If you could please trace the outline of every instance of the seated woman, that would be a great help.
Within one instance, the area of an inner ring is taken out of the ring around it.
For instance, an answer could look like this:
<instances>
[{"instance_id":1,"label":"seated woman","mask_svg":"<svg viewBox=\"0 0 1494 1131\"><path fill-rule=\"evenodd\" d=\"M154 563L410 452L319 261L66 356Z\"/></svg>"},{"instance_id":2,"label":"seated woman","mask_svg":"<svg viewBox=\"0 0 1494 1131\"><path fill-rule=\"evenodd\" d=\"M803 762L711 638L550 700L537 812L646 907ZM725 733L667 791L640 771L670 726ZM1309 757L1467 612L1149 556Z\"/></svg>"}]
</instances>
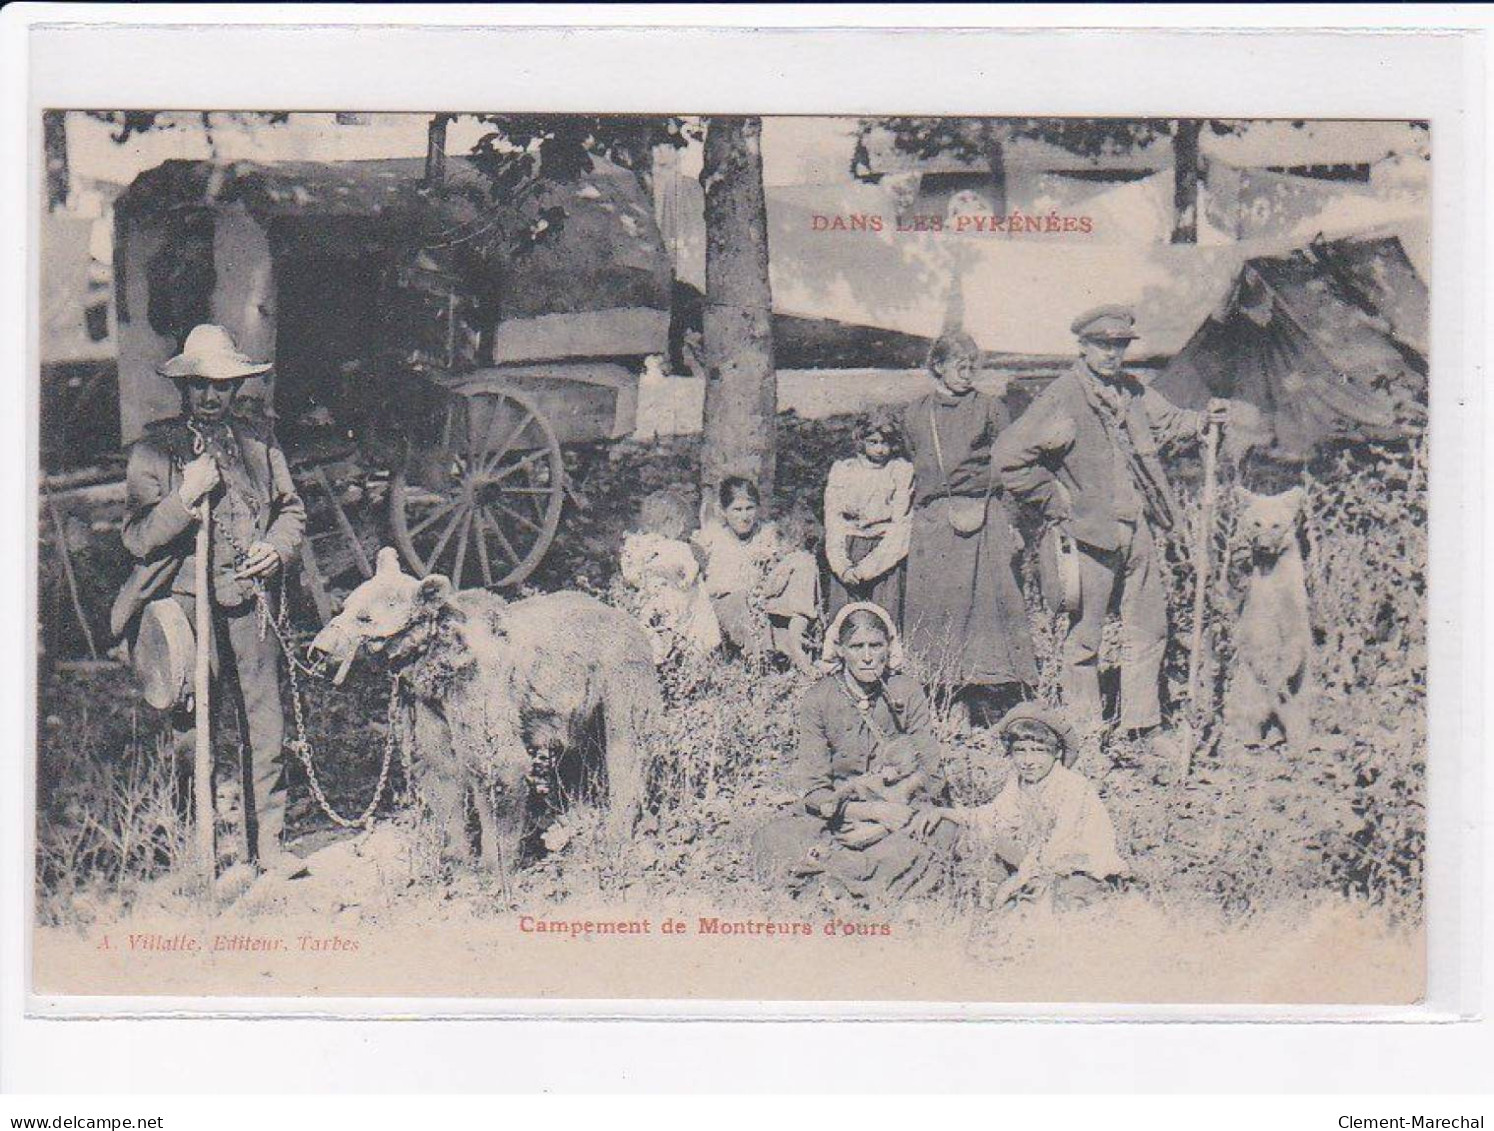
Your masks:
<instances>
[{"instance_id":1,"label":"seated woman","mask_svg":"<svg viewBox=\"0 0 1494 1131\"><path fill-rule=\"evenodd\" d=\"M785 656L801 671L812 674L816 669L805 648L809 625L819 617L819 571L813 554L781 537L774 523L761 521L760 495L754 482L736 476L724 478L717 493L722 521L708 523L690 538L704 562L704 587L710 598L725 641L757 661L775 655Z\"/></svg>"},{"instance_id":2,"label":"seated woman","mask_svg":"<svg viewBox=\"0 0 1494 1131\"><path fill-rule=\"evenodd\" d=\"M864 906L882 899L924 895L938 887L957 832L938 805L946 789L928 703L917 682L892 670L901 657L896 631L887 612L867 602L843 607L827 633L826 658L837 668L805 692L799 716L797 781L803 791L803 812L783 817L763 829L757 839L758 857L769 882L786 882L795 894L818 890L847 895Z\"/></svg>"},{"instance_id":3,"label":"seated woman","mask_svg":"<svg viewBox=\"0 0 1494 1131\"><path fill-rule=\"evenodd\" d=\"M829 614L854 601L869 601L889 611L895 624L902 628L907 556L910 543L914 471L913 464L899 455L903 438L894 412L880 408L860 418L855 431L857 454L832 464L824 490L825 550L831 573Z\"/></svg>"},{"instance_id":4,"label":"seated woman","mask_svg":"<svg viewBox=\"0 0 1494 1131\"><path fill-rule=\"evenodd\" d=\"M627 603L649 633L656 666L675 659L708 654L721 645L721 634L714 610L700 580L700 566L687 539L692 523L694 508L684 493L674 488L648 494L639 507L638 530L625 534L618 568L629 598Z\"/></svg>"},{"instance_id":5,"label":"seated woman","mask_svg":"<svg viewBox=\"0 0 1494 1131\"><path fill-rule=\"evenodd\" d=\"M999 795L988 805L953 809L952 815L998 856L1011 872L995 892L995 904L1035 898L1050 890L1056 904L1086 904L1130 873L1117 851L1114 826L1092 782L1067 766L1077 756L1074 732L1053 711L1035 703L1024 703L1010 710L998 725L998 731L1013 761L1013 771Z\"/></svg>"}]
</instances>

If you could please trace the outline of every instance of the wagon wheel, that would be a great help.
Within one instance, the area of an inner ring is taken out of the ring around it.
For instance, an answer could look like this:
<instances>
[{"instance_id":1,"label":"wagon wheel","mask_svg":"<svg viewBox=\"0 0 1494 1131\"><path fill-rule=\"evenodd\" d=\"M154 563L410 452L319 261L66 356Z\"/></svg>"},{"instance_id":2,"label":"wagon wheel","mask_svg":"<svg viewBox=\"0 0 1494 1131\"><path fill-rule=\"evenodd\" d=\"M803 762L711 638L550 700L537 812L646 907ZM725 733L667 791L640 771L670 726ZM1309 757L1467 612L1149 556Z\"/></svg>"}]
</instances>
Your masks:
<instances>
[{"instance_id":1,"label":"wagon wheel","mask_svg":"<svg viewBox=\"0 0 1494 1131\"><path fill-rule=\"evenodd\" d=\"M421 576L436 572L448 576L457 588L495 588L520 584L540 564L554 537L563 508L564 474L561 449L555 433L535 404L521 393L507 390L454 396L446 408L435 446L415 452L390 478L391 526L394 540L406 563Z\"/></svg>"}]
</instances>

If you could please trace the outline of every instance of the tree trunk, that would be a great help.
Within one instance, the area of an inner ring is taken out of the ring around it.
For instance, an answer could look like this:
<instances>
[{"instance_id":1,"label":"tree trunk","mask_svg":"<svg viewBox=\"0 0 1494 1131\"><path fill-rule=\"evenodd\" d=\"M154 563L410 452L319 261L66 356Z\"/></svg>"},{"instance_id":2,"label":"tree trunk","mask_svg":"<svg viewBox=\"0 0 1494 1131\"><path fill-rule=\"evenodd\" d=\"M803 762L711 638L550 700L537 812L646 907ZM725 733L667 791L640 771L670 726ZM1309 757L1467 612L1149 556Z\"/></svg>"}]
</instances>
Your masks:
<instances>
[{"instance_id":1,"label":"tree trunk","mask_svg":"<svg viewBox=\"0 0 1494 1131\"><path fill-rule=\"evenodd\" d=\"M984 139L987 162L990 174L991 214L1004 215L1007 211L1007 182L1004 149L1004 137L1002 129L997 126L987 129Z\"/></svg>"},{"instance_id":2,"label":"tree trunk","mask_svg":"<svg viewBox=\"0 0 1494 1131\"><path fill-rule=\"evenodd\" d=\"M426 185L431 186L442 184L445 178L446 162L446 138L449 115L439 114L433 116L428 126L428 142L425 163L424 181Z\"/></svg>"},{"instance_id":3,"label":"tree trunk","mask_svg":"<svg viewBox=\"0 0 1494 1131\"><path fill-rule=\"evenodd\" d=\"M1198 233L1199 179L1199 138L1202 121L1197 119L1179 119L1176 124L1173 136L1175 164L1174 175L1174 224L1171 240L1172 244L1196 244Z\"/></svg>"},{"instance_id":4,"label":"tree trunk","mask_svg":"<svg viewBox=\"0 0 1494 1131\"><path fill-rule=\"evenodd\" d=\"M704 189L706 240L706 298L703 318L706 378L700 484L709 499L725 476L746 476L756 482L765 505L770 505L776 470L775 436L777 396L773 349L767 227L760 146L761 123L759 118L713 117L707 120L700 180Z\"/></svg>"},{"instance_id":5,"label":"tree trunk","mask_svg":"<svg viewBox=\"0 0 1494 1131\"><path fill-rule=\"evenodd\" d=\"M68 197L70 176L64 111L43 111L43 125L47 202L48 210L53 211L65 206Z\"/></svg>"}]
</instances>

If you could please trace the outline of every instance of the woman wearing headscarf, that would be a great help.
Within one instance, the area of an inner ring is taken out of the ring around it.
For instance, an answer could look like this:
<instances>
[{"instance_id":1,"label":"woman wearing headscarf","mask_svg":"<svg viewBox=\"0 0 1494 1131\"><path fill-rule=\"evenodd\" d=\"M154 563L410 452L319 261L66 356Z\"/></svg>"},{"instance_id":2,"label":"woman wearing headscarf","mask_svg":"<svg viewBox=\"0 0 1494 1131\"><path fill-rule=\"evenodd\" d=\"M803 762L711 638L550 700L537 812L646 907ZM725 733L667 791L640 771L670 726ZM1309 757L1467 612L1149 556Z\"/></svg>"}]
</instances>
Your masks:
<instances>
[{"instance_id":1,"label":"woman wearing headscarf","mask_svg":"<svg viewBox=\"0 0 1494 1131\"><path fill-rule=\"evenodd\" d=\"M797 782L802 794L802 813L773 823L759 836L759 847L769 866L797 894L814 890L847 895L858 903L925 894L939 885L955 830L940 808L946 788L927 699L916 681L894 670L902 652L889 613L871 603L853 603L842 608L827 633L824 663L831 670L804 694L798 717Z\"/></svg>"},{"instance_id":2,"label":"woman wearing headscarf","mask_svg":"<svg viewBox=\"0 0 1494 1131\"><path fill-rule=\"evenodd\" d=\"M1003 688L1005 700L1023 699L1038 677L1026 609L1015 571L1015 560L1022 547L991 461L992 444L1010 420L1002 401L973 388L980 350L967 333L946 333L935 342L928 359L928 373L934 389L911 403L903 414L903 430L916 471L904 622L909 650L919 656L933 679L949 689Z\"/></svg>"}]
</instances>

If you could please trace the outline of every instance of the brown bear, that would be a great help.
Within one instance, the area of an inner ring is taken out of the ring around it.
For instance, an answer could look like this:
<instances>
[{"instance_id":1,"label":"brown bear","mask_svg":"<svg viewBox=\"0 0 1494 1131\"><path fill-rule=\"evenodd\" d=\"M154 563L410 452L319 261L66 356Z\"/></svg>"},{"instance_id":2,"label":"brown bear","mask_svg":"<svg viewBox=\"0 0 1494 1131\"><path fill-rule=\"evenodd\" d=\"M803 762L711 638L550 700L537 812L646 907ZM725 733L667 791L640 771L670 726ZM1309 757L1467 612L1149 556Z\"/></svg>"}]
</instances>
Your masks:
<instances>
[{"instance_id":1,"label":"brown bear","mask_svg":"<svg viewBox=\"0 0 1494 1131\"><path fill-rule=\"evenodd\" d=\"M480 826L483 863L506 873L518 863L536 757L557 765L568 755L603 752L602 765L584 767L588 779L605 772L610 834L626 837L641 812L644 738L662 701L649 641L642 627L626 614L579 592L562 592L509 601L486 590L455 591L447 578L435 574L420 580L402 572L394 550L386 547L378 555L376 573L348 596L343 609L313 640L310 651L338 665L334 681L340 685L359 649L382 654L416 701L414 762L420 795L444 830L447 848L465 860L471 854L466 825L468 792L474 798Z\"/></svg>"}]
</instances>

